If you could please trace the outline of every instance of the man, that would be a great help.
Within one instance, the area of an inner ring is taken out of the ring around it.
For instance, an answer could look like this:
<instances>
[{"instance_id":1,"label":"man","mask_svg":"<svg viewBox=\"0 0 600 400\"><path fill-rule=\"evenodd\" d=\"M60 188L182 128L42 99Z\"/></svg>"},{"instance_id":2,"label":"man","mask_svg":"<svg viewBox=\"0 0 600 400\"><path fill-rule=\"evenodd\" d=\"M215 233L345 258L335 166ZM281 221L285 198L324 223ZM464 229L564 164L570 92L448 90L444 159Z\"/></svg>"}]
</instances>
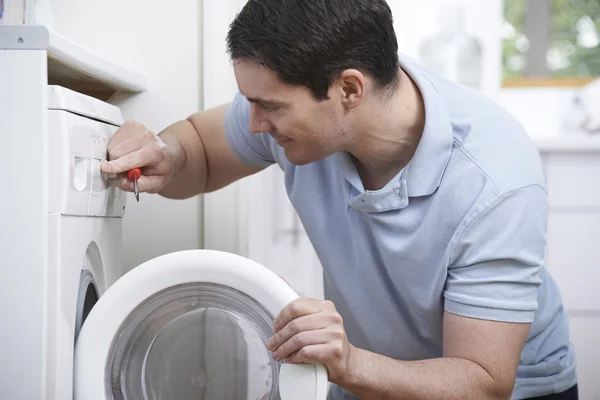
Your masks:
<instances>
[{"instance_id":1,"label":"man","mask_svg":"<svg viewBox=\"0 0 600 400\"><path fill-rule=\"evenodd\" d=\"M399 54L390 9L384 0L250 0L230 27L228 46L240 92L231 104L201 112L172 125L156 136L134 121L124 125L109 144L110 161L102 165L104 173L122 173L133 167L143 167L138 189L172 198L183 198L216 190L276 163L285 171L286 188L324 267L326 302L303 298L288 305L274 321L274 335L268 345L275 359L290 362L321 362L327 367L332 386L330 399L521 399L543 396L547 399L577 399L575 361L559 291L543 265L548 205L539 155L521 126L502 109L483 96L432 74ZM132 191L132 183L123 178L121 188Z\"/></svg>"}]
</instances>

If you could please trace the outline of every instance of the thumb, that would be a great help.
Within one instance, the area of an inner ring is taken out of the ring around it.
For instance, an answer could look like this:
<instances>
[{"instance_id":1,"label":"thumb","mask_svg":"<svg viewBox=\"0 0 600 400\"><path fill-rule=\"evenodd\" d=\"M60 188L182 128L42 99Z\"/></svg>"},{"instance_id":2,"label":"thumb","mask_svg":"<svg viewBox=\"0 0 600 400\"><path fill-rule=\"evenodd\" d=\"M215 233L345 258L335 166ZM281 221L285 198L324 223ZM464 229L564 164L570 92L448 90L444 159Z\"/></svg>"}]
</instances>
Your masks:
<instances>
[{"instance_id":1,"label":"thumb","mask_svg":"<svg viewBox=\"0 0 600 400\"><path fill-rule=\"evenodd\" d=\"M114 174L115 168L115 167L112 162L108 161L103 161L100 165L100 169L101 173L106 174Z\"/></svg>"},{"instance_id":2,"label":"thumb","mask_svg":"<svg viewBox=\"0 0 600 400\"><path fill-rule=\"evenodd\" d=\"M136 167L141 167L145 165L143 158L144 154L143 152L138 150L132 153L127 154L121 157L111 161L107 161L101 164L101 171L107 174L119 174L130 170Z\"/></svg>"}]
</instances>

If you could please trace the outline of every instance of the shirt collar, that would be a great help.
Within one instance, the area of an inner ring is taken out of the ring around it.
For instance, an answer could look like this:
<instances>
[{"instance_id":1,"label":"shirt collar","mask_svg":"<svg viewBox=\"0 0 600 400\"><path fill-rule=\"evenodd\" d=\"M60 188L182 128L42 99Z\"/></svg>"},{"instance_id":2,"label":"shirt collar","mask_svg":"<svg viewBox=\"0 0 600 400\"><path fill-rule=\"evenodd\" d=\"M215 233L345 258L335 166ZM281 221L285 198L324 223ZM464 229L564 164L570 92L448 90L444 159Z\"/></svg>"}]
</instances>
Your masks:
<instances>
[{"instance_id":1,"label":"shirt collar","mask_svg":"<svg viewBox=\"0 0 600 400\"><path fill-rule=\"evenodd\" d=\"M365 191L361 180L349 154L344 152L339 152L330 156L330 160L351 187L346 187L344 191L347 197L349 206L357 210L365 212L382 212L392 210L405 208L408 204L408 196L407 192L406 181L403 177L405 173L405 168L401 171L382 189L375 191Z\"/></svg>"},{"instance_id":2,"label":"shirt collar","mask_svg":"<svg viewBox=\"0 0 600 400\"><path fill-rule=\"evenodd\" d=\"M401 66L404 70L415 82L421 93L425 106L425 121L424 130L416 151L406 168L407 192L409 197L427 196L435 192L440 184L451 155L453 143L453 130L448 112L442 98L433 84L422 72L418 71L416 66L401 56Z\"/></svg>"}]
</instances>

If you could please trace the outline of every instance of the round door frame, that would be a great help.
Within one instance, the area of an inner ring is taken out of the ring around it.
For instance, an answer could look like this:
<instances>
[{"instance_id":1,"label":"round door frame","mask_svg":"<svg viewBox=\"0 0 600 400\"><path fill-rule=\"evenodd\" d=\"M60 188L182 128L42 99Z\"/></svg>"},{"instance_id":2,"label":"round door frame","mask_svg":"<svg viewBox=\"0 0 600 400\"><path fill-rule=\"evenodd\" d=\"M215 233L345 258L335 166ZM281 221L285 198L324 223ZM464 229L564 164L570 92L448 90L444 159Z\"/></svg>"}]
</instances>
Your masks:
<instances>
[{"instance_id":1,"label":"round door frame","mask_svg":"<svg viewBox=\"0 0 600 400\"><path fill-rule=\"evenodd\" d=\"M74 392L76 400L107 400L106 367L110 361L109 356L115 336L130 313L145 300L167 288L192 282L201 282L218 284L230 287L244 293L258 302L273 316L278 315L285 306L298 297L297 293L280 277L265 267L247 258L230 253L212 250L189 250L168 254L149 260L126 274L110 287L101 297L89 314L81 329L75 348L74 371ZM283 400L290 400L298 398L294 392L302 396L302 388L306 389L306 384L314 383L314 400L325 400L327 396L328 381L326 368L320 364L304 364L298 365L282 364L279 386ZM301 400L310 400L304 396Z\"/></svg>"}]
</instances>

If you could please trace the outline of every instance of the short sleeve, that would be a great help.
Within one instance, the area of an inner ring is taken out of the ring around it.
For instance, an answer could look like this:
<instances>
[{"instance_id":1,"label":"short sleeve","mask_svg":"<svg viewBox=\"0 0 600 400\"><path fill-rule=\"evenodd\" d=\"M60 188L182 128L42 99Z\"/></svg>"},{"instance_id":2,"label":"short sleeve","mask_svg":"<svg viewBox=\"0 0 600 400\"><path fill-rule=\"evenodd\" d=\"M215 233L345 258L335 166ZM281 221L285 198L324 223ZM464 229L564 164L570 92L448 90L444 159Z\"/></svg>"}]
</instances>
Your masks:
<instances>
[{"instance_id":1,"label":"short sleeve","mask_svg":"<svg viewBox=\"0 0 600 400\"><path fill-rule=\"evenodd\" d=\"M454 251L449 265L446 286L444 293L446 311L456 314L475 318L511 322L532 322L538 306L537 295L541 280L539 274L545 259L546 234L549 206L546 193L541 186L533 185L499 195L488 204L483 206L464 222L457 232Z\"/></svg>"},{"instance_id":2,"label":"short sleeve","mask_svg":"<svg viewBox=\"0 0 600 400\"><path fill-rule=\"evenodd\" d=\"M253 167L265 168L276 162L273 155L267 134L255 134L249 131L250 113L250 103L238 92L235 96L233 101L226 111L225 118L225 130L227 139L230 147L236 156L245 163Z\"/></svg>"}]
</instances>

